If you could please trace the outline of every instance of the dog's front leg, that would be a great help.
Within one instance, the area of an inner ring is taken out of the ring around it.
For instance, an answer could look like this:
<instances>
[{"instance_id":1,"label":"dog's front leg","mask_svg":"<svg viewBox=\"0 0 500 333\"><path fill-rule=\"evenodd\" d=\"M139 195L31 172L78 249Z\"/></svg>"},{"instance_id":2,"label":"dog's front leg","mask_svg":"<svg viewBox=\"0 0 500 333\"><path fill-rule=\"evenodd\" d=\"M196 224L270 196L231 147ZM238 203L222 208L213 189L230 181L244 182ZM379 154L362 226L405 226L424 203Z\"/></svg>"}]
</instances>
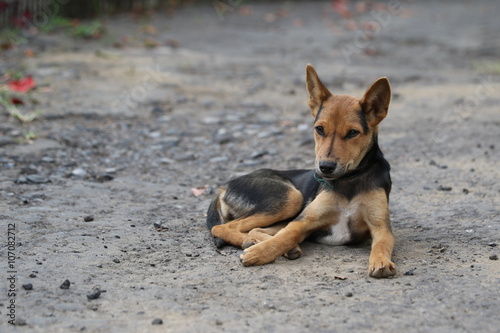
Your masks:
<instances>
[{"instance_id":1,"label":"dog's front leg","mask_svg":"<svg viewBox=\"0 0 500 333\"><path fill-rule=\"evenodd\" d=\"M383 229L372 232L373 242L369 262L369 275L376 278L388 277L396 274L396 269L395 265L391 260L394 244L394 238L390 229Z\"/></svg>"},{"instance_id":2,"label":"dog's front leg","mask_svg":"<svg viewBox=\"0 0 500 333\"><path fill-rule=\"evenodd\" d=\"M369 228L372 239L372 247L369 262L369 275L376 278L388 277L396 274L396 269L395 265L391 260L394 247L394 237L391 230L388 203L385 193L381 191L377 191L371 195L370 199L363 209L365 215L365 219Z\"/></svg>"}]
</instances>

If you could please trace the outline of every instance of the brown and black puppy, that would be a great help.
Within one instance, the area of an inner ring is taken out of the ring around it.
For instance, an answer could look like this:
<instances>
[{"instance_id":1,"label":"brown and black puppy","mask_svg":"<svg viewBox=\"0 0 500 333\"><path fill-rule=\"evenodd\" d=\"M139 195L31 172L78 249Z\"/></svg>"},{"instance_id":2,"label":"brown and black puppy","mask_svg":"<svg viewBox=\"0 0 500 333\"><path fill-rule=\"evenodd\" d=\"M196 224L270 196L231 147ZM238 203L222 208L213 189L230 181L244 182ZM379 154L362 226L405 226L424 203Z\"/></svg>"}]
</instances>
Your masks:
<instances>
[{"instance_id":1,"label":"brown and black puppy","mask_svg":"<svg viewBox=\"0 0 500 333\"><path fill-rule=\"evenodd\" d=\"M391 88L387 78L380 78L371 85L361 99L345 95L332 95L319 79L313 67L309 64L306 68L306 84L309 95L309 103L314 119L314 132L316 157L314 170L295 170L281 171L262 169L230 181L221 188L218 196L208 209L207 223L218 247L226 243L246 249L240 259L245 266L268 264L283 255L293 260L303 255L299 244L306 239L325 244L340 245L361 241L367 236L372 236L372 246L369 262L369 275L375 277L387 277L396 274L395 265L391 260L394 244L394 238L391 230L388 203L391 187L390 168L378 145L378 125L386 117L391 97Z\"/></svg>"}]
</instances>

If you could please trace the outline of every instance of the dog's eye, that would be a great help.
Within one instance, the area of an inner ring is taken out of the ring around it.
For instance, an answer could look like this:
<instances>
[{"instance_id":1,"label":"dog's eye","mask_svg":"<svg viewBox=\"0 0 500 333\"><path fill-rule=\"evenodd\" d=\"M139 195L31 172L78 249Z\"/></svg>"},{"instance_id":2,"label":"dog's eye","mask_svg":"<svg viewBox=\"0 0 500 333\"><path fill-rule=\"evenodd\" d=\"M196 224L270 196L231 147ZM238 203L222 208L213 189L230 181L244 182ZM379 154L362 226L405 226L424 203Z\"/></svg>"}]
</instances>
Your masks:
<instances>
[{"instance_id":1,"label":"dog's eye","mask_svg":"<svg viewBox=\"0 0 500 333\"><path fill-rule=\"evenodd\" d=\"M345 137L347 139L353 138L360 134L360 132L356 130L350 130Z\"/></svg>"},{"instance_id":2,"label":"dog's eye","mask_svg":"<svg viewBox=\"0 0 500 333\"><path fill-rule=\"evenodd\" d=\"M325 134L325 132L323 126L316 126L315 129L317 133L321 136L324 136Z\"/></svg>"}]
</instances>

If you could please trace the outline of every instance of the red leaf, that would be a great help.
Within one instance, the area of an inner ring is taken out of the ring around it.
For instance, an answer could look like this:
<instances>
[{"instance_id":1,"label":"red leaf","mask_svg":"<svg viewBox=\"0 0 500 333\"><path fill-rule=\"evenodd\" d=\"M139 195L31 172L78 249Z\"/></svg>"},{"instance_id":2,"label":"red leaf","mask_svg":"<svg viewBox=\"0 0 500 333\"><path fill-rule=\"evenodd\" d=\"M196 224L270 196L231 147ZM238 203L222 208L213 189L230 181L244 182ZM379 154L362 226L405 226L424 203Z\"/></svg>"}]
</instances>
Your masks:
<instances>
[{"instance_id":1,"label":"red leaf","mask_svg":"<svg viewBox=\"0 0 500 333\"><path fill-rule=\"evenodd\" d=\"M18 80L13 80L8 82L8 86L12 91L25 93L29 91L34 88L36 84L35 83L31 75L26 77Z\"/></svg>"},{"instance_id":2,"label":"red leaf","mask_svg":"<svg viewBox=\"0 0 500 333\"><path fill-rule=\"evenodd\" d=\"M15 97L12 97L11 100L10 100L12 104L17 105L24 105L24 101L19 98Z\"/></svg>"}]
</instances>

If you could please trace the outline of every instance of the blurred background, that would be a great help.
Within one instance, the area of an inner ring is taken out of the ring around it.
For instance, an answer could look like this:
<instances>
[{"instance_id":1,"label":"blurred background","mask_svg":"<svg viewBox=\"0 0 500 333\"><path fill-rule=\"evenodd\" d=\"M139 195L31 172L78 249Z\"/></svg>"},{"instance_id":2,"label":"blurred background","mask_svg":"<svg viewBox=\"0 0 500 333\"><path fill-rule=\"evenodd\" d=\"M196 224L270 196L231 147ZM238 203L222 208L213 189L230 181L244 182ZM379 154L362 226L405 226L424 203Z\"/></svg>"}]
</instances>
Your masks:
<instances>
[{"instance_id":1,"label":"blurred background","mask_svg":"<svg viewBox=\"0 0 500 333\"><path fill-rule=\"evenodd\" d=\"M313 1L247 1L243 0L153 1L0 0L0 205L3 219L16 222L23 245L19 250L21 269L38 277L20 276L20 281L34 283L34 293L22 292L27 324L45 331L68 331L68 327L93 331L113 331L116 327L145 332L156 315L179 331L254 330L291 332L295 329L319 331L362 329L376 330L494 332L498 327L498 259L500 188L500 34L500 1L479 0ZM261 168L312 168L314 157L312 123L304 79L306 64L311 63L330 92L360 97L378 77L387 76L392 84L392 100L387 118L381 124L379 142L392 167L391 211L396 243L395 261L400 273L394 281L367 283L365 271L369 246L330 248L309 244L304 258L293 262L282 261L250 271L239 267L237 249L215 252L204 223L206 209L220 185L230 178ZM69 279L81 295L98 283L108 290L93 303L69 293L54 294L54 281Z\"/></svg>"}]
</instances>

